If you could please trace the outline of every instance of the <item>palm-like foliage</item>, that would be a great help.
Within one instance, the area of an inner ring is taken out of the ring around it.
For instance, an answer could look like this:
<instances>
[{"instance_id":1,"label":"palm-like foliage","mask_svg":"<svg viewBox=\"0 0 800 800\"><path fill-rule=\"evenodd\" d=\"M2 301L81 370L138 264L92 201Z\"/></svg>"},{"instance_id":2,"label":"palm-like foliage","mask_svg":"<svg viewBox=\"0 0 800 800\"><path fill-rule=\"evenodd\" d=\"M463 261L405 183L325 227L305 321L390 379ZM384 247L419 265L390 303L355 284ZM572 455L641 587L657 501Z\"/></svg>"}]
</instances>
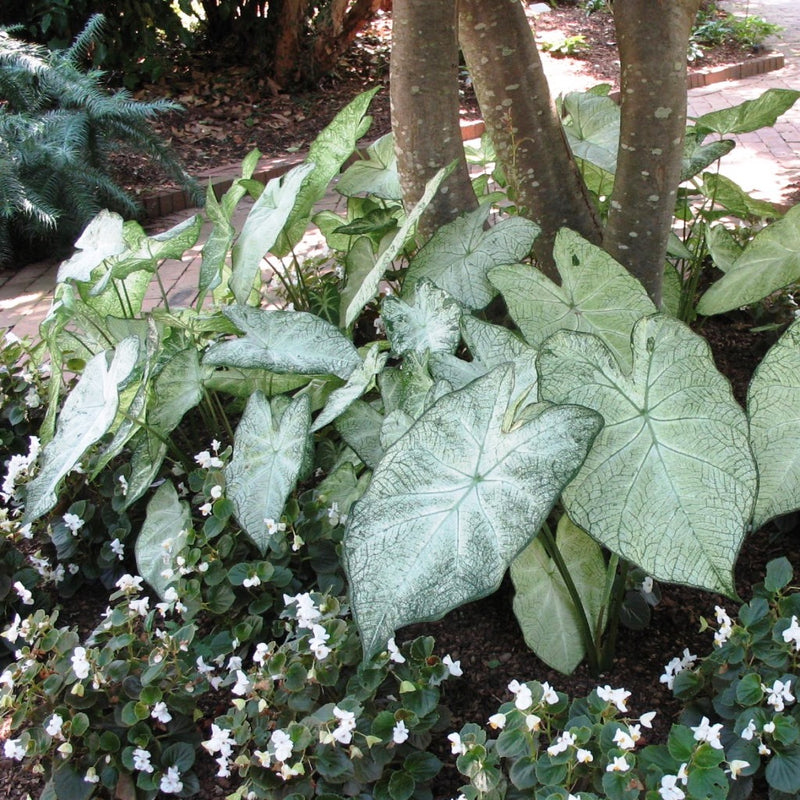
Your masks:
<instances>
[{"instance_id":1,"label":"palm-like foliage","mask_svg":"<svg viewBox=\"0 0 800 800\"><path fill-rule=\"evenodd\" d=\"M101 86L102 72L97 70L82 71L81 60L100 34L104 18L95 14L68 50L54 51L16 39L9 31L0 28L0 265L10 265L19 260L21 252L70 241L104 207L132 216L138 211L136 203L110 176L109 154L121 149L132 149L150 156L184 185L194 187L192 180L150 126L150 122L156 114L180 108L170 101L143 102L134 100L126 90L110 93Z\"/></svg>"}]
</instances>

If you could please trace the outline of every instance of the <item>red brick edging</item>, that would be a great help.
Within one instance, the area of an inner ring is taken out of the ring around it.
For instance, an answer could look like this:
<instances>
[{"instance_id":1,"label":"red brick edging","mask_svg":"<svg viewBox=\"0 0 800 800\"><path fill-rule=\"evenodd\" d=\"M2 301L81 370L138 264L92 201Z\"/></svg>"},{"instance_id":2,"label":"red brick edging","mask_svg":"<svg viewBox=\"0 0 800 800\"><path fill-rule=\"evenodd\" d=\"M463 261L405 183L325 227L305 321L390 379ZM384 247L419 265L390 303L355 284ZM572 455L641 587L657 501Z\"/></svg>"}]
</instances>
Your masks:
<instances>
[{"instance_id":1,"label":"red brick edging","mask_svg":"<svg viewBox=\"0 0 800 800\"><path fill-rule=\"evenodd\" d=\"M783 54L777 53L725 67L690 73L688 77L688 89L698 88L725 81L747 78L783 68L785 63ZM142 199L143 217L149 220L157 219L194 206L189 194L182 190L174 189ZM283 174L305 158L304 153L276 159L265 159L255 170L253 178L265 182ZM198 182L205 187L211 180L216 196L220 197L240 174L238 165L226 165L197 176ZM482 120L462 122L461 131L463 140L476 138L482 135L486 127Z\"/></svg>"}]
</instances>

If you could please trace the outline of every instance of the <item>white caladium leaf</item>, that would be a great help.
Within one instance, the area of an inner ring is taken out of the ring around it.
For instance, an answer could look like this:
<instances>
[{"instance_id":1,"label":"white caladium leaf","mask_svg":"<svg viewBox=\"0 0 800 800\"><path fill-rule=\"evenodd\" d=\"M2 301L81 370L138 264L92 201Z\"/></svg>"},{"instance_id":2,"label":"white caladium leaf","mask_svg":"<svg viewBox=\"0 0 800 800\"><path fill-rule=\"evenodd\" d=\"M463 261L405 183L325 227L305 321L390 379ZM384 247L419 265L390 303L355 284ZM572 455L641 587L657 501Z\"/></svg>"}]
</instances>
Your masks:
<instances>
[{"instance_id":1,"label":"white caladium leaf","mask_svg":"<svg viewBox=\"0 0 800 800\"><path fill-rule=\"evenodd\" d=\"M437 618L460 604L482 597L497 588L510 562L531 540L562 490L576 472L601 425L600 416L585 408L566 406L548 408L527 423L506 425L508 404L513 391L513 368L508 364L441 398L389 449L375 471L368 490L353 509L344 537L344 562L349 581L355 618L361 632L366 657L384 647L396 628L412 622Z\"/></svg>"},{"instance_id":2,"label":"white caladium leaf","mask_svg":"<svg viewBox=\"0 0 800 800\"><path fill-rule=\"evenodd\" d=\"M366 159L357 160L348 167L335 186L336 191L348 197L364 193L387 200L402 200L402 190L397 169L397 163L392 134L388 133L369 145L366 151Z\"/></svg>"},{"instance_id":3,"label":"white caladium leaf","mask_svg":"<svg viewBox=\"0 0 800 800\"><path fill-rule=\"evenodd\" d=\"M168 434L179 424L186 412L197 405L203 397L203 380L207 371L201 367L197 349L192 346L174 354L164 366L154 382L154 402L148 415L148 422L163 434Z\"/></svg>"},{"instance_id":4,"label":"white caladium leaf","mask_svg":"<svg viewBox=\"0 0 800 800\"><path fill-rule=\"evenodd\" d=\"M747 439L748 427L744 412L734 399L728 382L716 369L707 343L683 324L663 314L640 319L632 334L633 367L629 374L623 373L613 355L596 335L561 330L545 342L539 354L540 394L544 400L559 403L577 403L596 409L606 422L576 479L564 491L563 502L572 520L613 552L638 565L655 578L733 595L732 570L751 515L756 491L756 470Z\"/></svg>"},{"instance_id":5,"label":"white caladium leaf","mask_svg":"<svg viewBox=\"0 0 800 800\"><path fill-rule=\"evenodd\" d=\"M578 330L596 334L609 346L622 365L630 365L630 331L639 318L656 310L642 285L623 267L600 248L591 244L570 229L561 229L556 236L553 255L563 283L559 287L535 268L522 265L500 267L491 271L489 278L502 294L514 319L527 342L537 348L546 338L558 330Z\"/></svg>"},{"instance_id":6,"label":"white caladium leaf","mask_svg":"<svg viewBox=\"0 0 800 800\"><path fill-rule=\"evenodd\" d=\"M285 401L278 397L271 403L261 392L255 392L248 402L235 434L233 456L225 471L228 497L233 502L236 518L263 555L266 551L271 534L266 521L279 522L287 500L311 455L310 419L310 399L304 395L292 400L280 415L279 410Z\"/></svg>"},{"instance_id":7,"label":"white caladium leaf","mask_svg":"<svg viewBox=\"0 0 800 800\"><path fill-rule=\"evenodd\" d=\"M258 368L279 373L332 374L347 380L352 372L362 363L355 347L334 325L312 314L303 312L256 309L244 306L232 306L224 309L226 316L246 335L242 338L222 342L212 346L205 354L203 361L205 365L241 368Z\"/></svg>"},{"instance_id":8,"label":"white caladium leaf","mask_svg":"<svg viewBox=\"0 0 800 800\"><path fill-rule=\"evenodd\" d=\"M465 316L462 321L463 337L470 351L478 362L490 369L508 362L514 363L515 387L512 403L526 394L534 401L537 397L537 370L536 366L537 350L524 342L517 335L505 328Z\"/></svg>"},{"instance_id":9,"label":"white caladium leaf","mask_svg":"<svg viewBox=\"0 0 800 800\"><path fill-rule=\"evenodd\" d=\"M759 472L759 486L753 521L754 531L776 516L790 512L800 507L800 320L793 323L766 355L756 370L749 387L747 408L750 422L750 439Z\"/></svg>"},{"instance_id":10,"label":"white caladium leaf","mask_svg":"<svg viewBox=\"0 0 800 800\"><path fill-rule=\"evenodd\" d=\"M435 383L427 367L428 356L419 356L412 354L405 358L400 366L384 369L378 377L378 381L385 410L387 414L399 408L416 420L427 406L428 395Z\"/></svg>"},{"instance_id":11,"label":"white caladium leaf","mask_svg":"<svg viewBox=\"0 0 800 800\"><path fill-rule=\"evenodd\" d=\"M189 504L180 499L171 481L167 481L160 486L147 505L146 517L135 543L135 553L138 572L157 593L162 600L169 585L179 578L176 560L185 545L188 533L192 526Z\"/></svg>"},{"instance_id":12,"label":"white caladium leaf","mask_svg":"<svg viewBox=\"0 0 800 800\"><path fill-rule=\"evenodd\" d=\"M330 395L323 410L314 421L311 430L316 431L333 421L341 414L354 402L374 386L375 378L382 370L388 358L388 353L380 352L378 344L374 343L369 349L362 364L353 371L345 385L333 391Z\"/></svg>"},{"instance_id":13,"label":"white caladium leaf","mask_svg":"<svg viewBox=\"0 0 800 800\"><path fill-rule=\"evenodd\" d=\"M541 539L537 538L511 563L510 573L515 589L513 608L527 645L546 663L564 674L571 674L580 663L585 655L585 645L577 611L564 581L555 564L547 553ZM601 548L564 513L559 521L556 537L558 549L581 598L587 618L593 632L597 632L606 599L606 565Z\"/></svg>"},{"instance_id":14,"label":"white caladium leaf","mask_svg":"<svg viewBox=\"0 0 800 800\"><path fill-rule=\"evenodd\" d=\"M491 208L488 203L439 228L410 263L405 284L413 287L420 279L427 278L472 311L483 308L498 294L487 278L489 270L500 265L517 263L528 254L540 229L534 222L518 216L508 218L486 230L485 225Z\"/></svg>"},{"instance_id":15,"label":"white caladium leaf","mask_svg":"<svg viewBox=\"0 0 800 800\"><path fill-rule=\"evenodd\" d=\"M285 225L294 206L304 180L314 169L314 163L305 163L297 166L281 177L270 180L250 211L237 241L232 250L232 274L229 282L229 286L238 303L246 303L253 289L261 260L274 244Z\"/></svg>"},{"instance_id":16,"label":"white caladium leaf","mask_svg":"<svg viewBox=\"0 0 800 800\"><path fill-rule=\"evenodd\" d=\"M570 92L564 97L563 108L565 115L564 130L573 153L577 157L591 163L613 175L616 169L618 147L620 135L620 106L608 96L583 92Z\"/></svg>"},{"instance_id":17,"label":"white caladium leaf","mask_svg":"<svg viewBox=\"0 0 800 800\"><path fill-rule=\"evenodd\" d=\"M347 444L370 469L374 469L382 458L384 452L380 439L380 433L384 420L383 415L369 404L361 400L355 400L338 418L335 425L336 429Z\"/></svg>"},{"instance_id":18,"label":"white caladium leaf","mask_svg":"<svg viewBox=\"0 0 800 800\"><path fill-rule=\"evenodd\" d=\"M698 313L706 315L717 314L759 301L773 292L800 281L800 205L794 205L783 218L762 229L747 246L721 279L712 285L701 298L697 307Z\"/></svg>"},{"instance_id":19,"label":"white caladium leaf","mask_svg":"<svg viewBox=\"0 0 800 800\"><path fill-rule=\"evenodd\" d=\"M77 252L60 265L57 275L57 282L61 283L69 279L84 282L90 281L93 270L106 259L121 253L127 248L123 235L123 219L119 214L103 209L88 225L76 242Z\"/></svg>"},{"instance_id":20,"label":"white caladium leaf","mask_svg":"<svg viewBox=\"0 0 800 800\"><path fill-rule=\"evenodd\" d=\"M387 336L392 346L392 352L400 357L409 353L455 353L460 337L459 325L462 314L459 304L446 293L426 279L416 284L413 302L407 302L392 295L385 297L381 315L386 327Z\"/></svg>"},{"instance_id":21,"label":"white caladium leaf","mask_svg":"<svg viewBox=\"0 0 800 800\"><path fill-rule=\"evenodd\" d=\"M60 482L81 459L89 448L99 440L111 427L117 415L120 386L127 380L135 366L139 355L139 337L129 337L118 345L109 364L109 352L99 353L88 362L80 379L65 401L58 422L54 437L44 448L41 469L27 487L25 523L34 521L53 508L57 501L57 489Z\"/></svg>"}]
</instances>

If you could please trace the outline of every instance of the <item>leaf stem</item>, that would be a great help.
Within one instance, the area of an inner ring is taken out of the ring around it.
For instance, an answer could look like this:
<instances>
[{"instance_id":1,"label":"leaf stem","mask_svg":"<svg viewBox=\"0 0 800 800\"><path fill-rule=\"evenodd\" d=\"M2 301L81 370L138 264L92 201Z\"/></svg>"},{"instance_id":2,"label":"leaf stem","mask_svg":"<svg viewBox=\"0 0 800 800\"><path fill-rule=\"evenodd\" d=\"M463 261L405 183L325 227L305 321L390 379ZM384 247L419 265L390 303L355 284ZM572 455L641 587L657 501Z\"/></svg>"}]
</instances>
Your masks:
<instances>
[{"instance_id":1,"label":"leaf stem","mask_svg":"<svg viewBox=\"0 0 800 800\"><path fill-rule=\"evenodd\" d=\"M579 628L581 632L589 668L593 675L598 675L600 671L600 665L598 657L600 650L594 636L579 592L562 557L554 536L547 522L545 522L540 531L545 549L556 566L564 582L577 613Z\"/></svg>"}]
</instances>

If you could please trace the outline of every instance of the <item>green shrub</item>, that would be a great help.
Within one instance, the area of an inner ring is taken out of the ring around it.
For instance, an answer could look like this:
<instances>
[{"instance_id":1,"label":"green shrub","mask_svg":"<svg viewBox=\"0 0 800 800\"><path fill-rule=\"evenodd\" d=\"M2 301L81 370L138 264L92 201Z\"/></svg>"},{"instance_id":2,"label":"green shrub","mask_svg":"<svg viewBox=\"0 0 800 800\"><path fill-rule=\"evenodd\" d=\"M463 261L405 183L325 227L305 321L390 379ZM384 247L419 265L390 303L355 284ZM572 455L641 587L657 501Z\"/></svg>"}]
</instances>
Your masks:
<instances>
[{"instance_id":1,"label":"green shrub","mask_svg":"<svg viewBox=\"0 0 800 800\"><path fill-rule=\"evenodd\" d=\"M138 211L136 202L116 183L110 173L109 154L126 147L148 155L186 186L192 181L149 125L155 114L179 108L169 101L138 102L125 91L110 93L100 84L104 73L96 70L83 71L79 65L85 53L97 42L104 19L95 15L69 49L56 52L18 40L6 30L0 30L0 265L18 264L23 257L37 256L47 247L74 241L77 234L104 206L131 216Z\"/></svg>"}]
</instances>

